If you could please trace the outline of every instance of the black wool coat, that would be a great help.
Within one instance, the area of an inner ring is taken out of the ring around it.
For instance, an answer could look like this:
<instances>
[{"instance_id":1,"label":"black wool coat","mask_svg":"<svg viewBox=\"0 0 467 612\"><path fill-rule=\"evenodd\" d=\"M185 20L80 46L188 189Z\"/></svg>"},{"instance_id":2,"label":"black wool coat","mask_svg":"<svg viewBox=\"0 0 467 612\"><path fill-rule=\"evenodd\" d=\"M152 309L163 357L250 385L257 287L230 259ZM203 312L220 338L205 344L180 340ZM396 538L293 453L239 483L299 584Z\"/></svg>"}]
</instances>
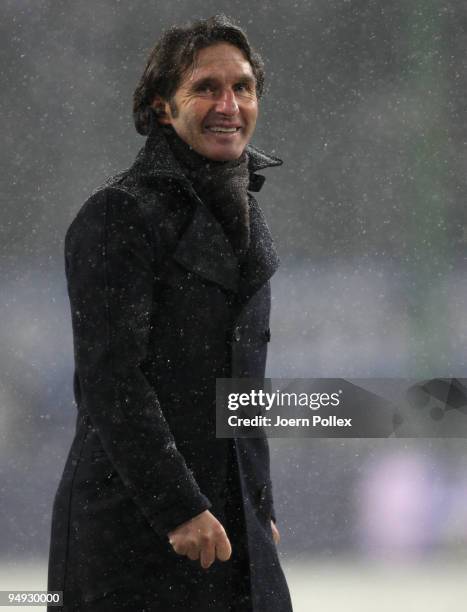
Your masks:
<instances>
[{"instance_id":1,"label":"black wool coat","mask_svg":"<svg viewBox=\"0 0 467 612\"><path fill-rule=\"evenodd\" d=\"M270 280L279 263L266 222L250 192L250 248L244 264L240 265L222 228L185 177L159 129L154 130L131 168L111 179L86 201L69 227L65 240L66 275L71 308L75 359L74 392L78 410L76 431L54 502L49 561L48 590L64 590L64 610L133 610L219 612L233 609L248 612L290 612L290 598L271 533L270 519L274 515L267 439L215 439L215 384L218 377L263 377L269 336ZM166 533L208 508L224 525L233 547L232 559L224 563L217 561L208 570L171 550ZM250 191L258 191L265 179L256 171L282 163L249 145ZM145 605L124 599L130 593L147 593Z\"/></svg>"}]
</instances>

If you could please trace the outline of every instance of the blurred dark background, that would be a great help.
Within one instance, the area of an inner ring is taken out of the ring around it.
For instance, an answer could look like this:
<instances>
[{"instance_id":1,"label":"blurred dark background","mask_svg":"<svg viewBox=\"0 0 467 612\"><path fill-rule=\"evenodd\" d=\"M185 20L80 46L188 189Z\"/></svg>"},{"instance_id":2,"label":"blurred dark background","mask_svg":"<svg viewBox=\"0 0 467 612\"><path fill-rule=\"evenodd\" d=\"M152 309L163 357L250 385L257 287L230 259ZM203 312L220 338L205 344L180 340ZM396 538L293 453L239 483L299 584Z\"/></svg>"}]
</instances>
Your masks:
<instances>
[{"instance_id":1,"label":"blurred dark background","mask_svg":"<svg viewBox=\"0 0 467 612\"><path fill-rule=\"evenodd\" d=\"M467 328L465 266L467 237L465 221L467 126L465 115L467 3L461 1L401 0L333 0L241 2L181 1L159 2L4 0L0 8L3 147L1 246L0 451L1 555L6 558L47 556L52 500L73 434L76 410L72 396L73 357L70 319L63 264L63 241L66 229L89 194L107 176L129 166L145 140L134 131L131 114L132 95L151 47L166 26L222 12L236 19L265 58L267 85L254 144L284 159L282 168L266 170L267 181L259 196L283 263L273 282L274 301L268 374L277 377L465 376ZM450 554L467 549L466 447L463 440L273 440L272 451L275 490L285 557L351 554Z\"/></svg>"}]
</instances>

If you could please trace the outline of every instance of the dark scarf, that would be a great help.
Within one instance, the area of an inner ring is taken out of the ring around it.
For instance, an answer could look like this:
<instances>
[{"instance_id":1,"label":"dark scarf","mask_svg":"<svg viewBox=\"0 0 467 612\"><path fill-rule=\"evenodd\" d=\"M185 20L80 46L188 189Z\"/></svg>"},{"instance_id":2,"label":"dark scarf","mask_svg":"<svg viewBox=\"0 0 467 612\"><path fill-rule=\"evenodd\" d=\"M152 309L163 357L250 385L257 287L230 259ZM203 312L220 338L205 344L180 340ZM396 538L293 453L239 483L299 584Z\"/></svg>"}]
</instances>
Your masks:
<instances>
[{"instance_id":1,"label":"dark scarf","mask_svg":"<svg viewBox=\"0 0 467 612\"><path fill-rule=\"evenodd\" d=\"M248 157L245 151L238 159L230 161L217 161L211 160L199 154L180 138L171 126L163 126L162 130L173 153L201 199L209 208L223 228L237 257L241 260L247 254L250 239L249 222L249 204L247 191L249 182Z\"/></svg>"}]
</instances>

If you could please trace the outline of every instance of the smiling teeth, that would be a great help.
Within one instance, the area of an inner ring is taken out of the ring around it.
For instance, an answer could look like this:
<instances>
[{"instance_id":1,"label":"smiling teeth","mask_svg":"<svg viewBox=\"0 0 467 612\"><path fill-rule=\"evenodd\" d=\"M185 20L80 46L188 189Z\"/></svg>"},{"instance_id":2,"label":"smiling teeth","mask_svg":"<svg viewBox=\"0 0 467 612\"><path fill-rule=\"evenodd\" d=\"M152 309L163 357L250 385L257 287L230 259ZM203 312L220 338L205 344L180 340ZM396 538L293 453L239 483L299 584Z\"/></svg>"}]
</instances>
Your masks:
<instances>
[{"instance_id":1,"label":"smiling teeth","mask_svg":"<svg viewBox=\"0 0 467 612\"><path fill-rule=\"evenodd\" d=\"M211 130L209 131L220 132L236 132L238 128L232 127L234 128L220 127L211 127L207 129Z\"/></svg>"}]
</instances>

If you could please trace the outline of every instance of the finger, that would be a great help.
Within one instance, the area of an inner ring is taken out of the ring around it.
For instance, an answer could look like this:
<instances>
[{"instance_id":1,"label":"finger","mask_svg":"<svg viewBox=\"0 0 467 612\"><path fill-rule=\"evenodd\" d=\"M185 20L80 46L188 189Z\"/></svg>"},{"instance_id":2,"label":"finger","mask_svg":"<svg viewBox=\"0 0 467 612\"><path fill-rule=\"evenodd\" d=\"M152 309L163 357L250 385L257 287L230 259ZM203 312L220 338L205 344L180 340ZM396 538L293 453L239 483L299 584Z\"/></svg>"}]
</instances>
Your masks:
<instances>
[{"instance_id":1,"label":"finger","mask_svg":"<svg viewBox=\"0 0 467 612\"><path fill-rule=\"evenodd\" d=\"M201 550L200 555L200 562L203 569L207 569L211 566L215 559L216 555L216 550L214 542L210 541L204 545Z\"/></svg>"},{"instance_id":2,"label":"finger","mask_svg":"<svg viewBox=\"0 0 467 612\"><path fill-rule=\"evenodd\" d=\"M280 533L277 527L273 521L271 519L271 529L274 542L277 545L279 543L280 539Z\"/></svg>"},{"instance_id":3,"label":"finger","mask_svg":"<svg viewBox=\"0 0 467 612\"><path fill-rule=\"evenodd\" d=\"M217 558L221 561L226 561L230 558L232 551L231 545L229 539L225 533L218 538L216 545L216 554Z\"/></svg>"},{"instance_id":4,"label":"finger","mask_svg":"<svg viewBox=\"0 0 467 612\"><path fill-rule=\"evenodd\" d=\"M170 541L171 544L173 549L177 554L181 555L185 555L187 552L187 546L176 540L175 539Z\"/></svg>"},{"instance_id":5,"label":"finger","mask_svg":"<svg viewBox=\"0 0 467 612\"><path fill-rule=\"evenodd\" d=\"M190 560L194 561L199 559L199 549L197 545L193 544L188 547L186 554Z\"/></svg>"}]
</instances>

